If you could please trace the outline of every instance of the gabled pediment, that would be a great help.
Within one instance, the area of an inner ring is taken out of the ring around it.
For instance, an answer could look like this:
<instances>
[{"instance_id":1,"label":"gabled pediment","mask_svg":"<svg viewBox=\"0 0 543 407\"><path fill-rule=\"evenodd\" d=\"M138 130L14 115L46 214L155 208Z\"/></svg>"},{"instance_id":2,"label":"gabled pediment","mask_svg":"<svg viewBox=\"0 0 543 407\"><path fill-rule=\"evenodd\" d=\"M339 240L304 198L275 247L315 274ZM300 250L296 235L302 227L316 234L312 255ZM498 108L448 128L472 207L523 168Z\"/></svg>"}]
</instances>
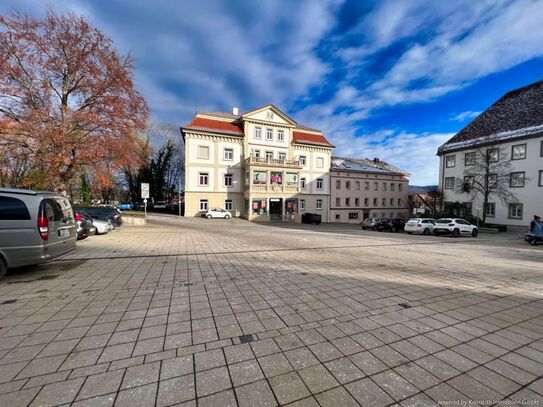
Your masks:
<instances>
[{"instance_id":1,"label":"gabled pediment","mask_svg":"<svg viewBox=\"0 0 543 407\"><path fill-rule=\"evenodd\" d=\"M242 115L243 120L253 120L261 122L266 122L290 126L296 126L296 122L291 118L272 104L270 104L260 108L247 112Z\"/></svg>"}]
</instances>

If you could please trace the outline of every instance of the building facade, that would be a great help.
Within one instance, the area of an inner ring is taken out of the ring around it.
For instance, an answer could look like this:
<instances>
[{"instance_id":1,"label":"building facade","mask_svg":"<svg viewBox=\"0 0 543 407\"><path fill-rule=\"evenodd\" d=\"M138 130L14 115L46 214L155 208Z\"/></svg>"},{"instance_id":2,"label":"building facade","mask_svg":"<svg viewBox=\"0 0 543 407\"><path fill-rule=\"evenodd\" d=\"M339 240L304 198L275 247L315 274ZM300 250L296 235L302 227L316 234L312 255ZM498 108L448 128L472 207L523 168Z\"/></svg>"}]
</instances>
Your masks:
<instances>
[{"instance_id":1,"label":"building facade","mask_svg":"<svg viewBox=\"0 0 543 407\"><path fill-rule=\"evenodd\" d=\"M406 219L409 215L408 206L409 174L387 163L377 159L371 160L363 160L337 157L333 157L332 160L330 185L331 189L330 216L332 222L345 223L359 223L364 219L375 217L400 218Z\"/></svg>"},{"instance_id":2,"label":"building facade","mask_svg":"<svg viewBox=\"0 0 543 407\"><path fill-rule=\"evenodd\" d=\"M180 128L185 144L185 216L195 216L200 212L212 207L224 208L238 216L257 221L301 221L301 216L304 212L321 213L323 223L329 221L329 173L331 153L334 146L328 142L322 132L300 125L273 105L269 105L240 115L235 108L233 113L197 112L192 122Z\"/></svg>"},{"instance_id":3,"label":"building facade","mask_svg":"<svg viewBox=\"0 0 543 407\"><path fill-rule=\"evenodd\" d=\"M485 211L487 222L515 226L527 225L534 215L543 215L543 80L525 87L509 92L438 149L438 155L440 159L440 172L439 187L443 194L443 206L460 203L473 215L482 218ZM491 191L485 208L481 187L485 190Z\"/></svg>"}]
</instances>

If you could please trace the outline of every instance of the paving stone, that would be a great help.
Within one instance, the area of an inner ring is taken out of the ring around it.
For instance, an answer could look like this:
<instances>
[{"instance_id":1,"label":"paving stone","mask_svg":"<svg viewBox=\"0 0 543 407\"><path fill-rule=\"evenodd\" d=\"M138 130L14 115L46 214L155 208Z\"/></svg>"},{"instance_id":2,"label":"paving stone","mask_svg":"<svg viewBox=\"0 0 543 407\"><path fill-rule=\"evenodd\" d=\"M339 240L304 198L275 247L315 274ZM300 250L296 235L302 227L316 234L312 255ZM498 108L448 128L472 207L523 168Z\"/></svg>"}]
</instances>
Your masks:
<instances>
[{"instance_id":1,"label":"paving stone","mask_svg":"<svg viewBox=\"0 0 543 407\"><path fill-rule=\"evenodd\" d=\"M272 392L267 382L263 380L235 388L235 392L237 396L239 407L272 407L278 405Z\"/></svg>"},{"instance_id":2,"label":"paving stone","mask_svg":"<svg viewBox=\"0 0 543 407\"><path fill-rule=\"evenodd\" d=\"M185 346L189 346L192 344L191 333L179 333L181 334L170 335L165 337L164 350L179 348Z\"/></svg>"},{"instance_id":3,"label":"paving stone","mask_svg":"<svg viewBox=\"0 0 543 407\"><path fill-rule=\"evenodd\" d=\"M135 406L142 407L154 407L157 390L158 383L154 383L143 386L136 387L124 390L121 390L118 394L115 404L116 407L131 407Z\"/></svg>"},{"instance_id":4,"label":"paving stone","mask_svg":"<svg viewBox=\"0 0 543 407\"><path fill-rule=\"evenodd\" d=\"M117 395L116 393L111 393L105 395L77 401L74 402L69 406L74 407L112 407Z\"/></svg>"},{"instance_id":5,"label":"paving stone","mask_svg":"<svg viewBox=\"0 0 543 407\"><path fill-rule=\"evenodd\" d=\"M142 364L134 366L127 368L121 385L121 389L125 389L144 385L155 382L159 380L160 365L161 361L148 364Z\"/></svg>"},{"instance_id":6,"label":"paving stone","mask_svg":"<svg viewBox=\"0 0 543 407\"><path fill-rule=\"evenodd\" d=\"M201 371L209 369L216 367L224 366L226 363L222 349L217 349L208 351L195 354L195 362L196 372Z\"/></svg>"},{"instance_id":7,"label":"paving stone","mask_svg":"<svg viewBox=\"0 0 543 407\"><path fill-rule=\"evenodd\" d=\"M157 407L169 406L195 398L195 391L194 376L191 374L182 376L162 381L159 384L157 403Z\"/></svg>"},{"instance_id":8,"label":"paving stone","mask_svg":"<svg viewBox=\"0 0 543 407\"><path fill-rule=\"evenodd\" d=\"M324 364L326 367L338 381L342 384L356 380L361 378L366 375L352 363L347 357L342 358L331 361Z\"/></svg>"},{"instance_id":9,"label":"paving stone","mask_svg":"<svg viewBox=\"0 0 543 407\"><path fill-rule=\"evenodd\" d=\"M186 375L194 372L194 368L193 357L189 355L179 357L162 361L160 373L160 380L164 380L169 379L175 377Z\"/></svg>"},{"instance_id":10,"label":"paving stone","mask_svg":"<svg viewBox=\"0 0 543 407\"><path fill-rule=\"evenodd\" d=\"M239 363L227 365L229 370L231 378L234 386L238 386L263 379L265 378L256 359L251 359Z\"/></svg>"},{"instance_id":11,"label":"paving stone","mask_svg":"<svg viewBox=\"0 0 543 407\"><path fill-rule=\"evenodd\" d=\"M254 353L258 358L280 352L280 349L274 341L270 338L271 339L267 339L260 341L256 341L249 343Z\"/></svg>"},{"instance_id":12,"label":"paving stone","mask_svg":"<svg viewBox=\"0 0 543 407\"><path fill-rule=\"evenodd\" d=\"M291 350L284 352L285 357L286 356L290 363L294 368L296 370L302 369L306 367L316 365L320 363L320 362L312 353L307 347L300 348Z\"/></svg>"},{"instance_id":13,"label":"paving stone","mask_svg":"<svg viewBox=\"0 0 543 407\"><path fill-rule=\"evenodd\" d=\"M372 380L380 387L393 397L397 401L407 398L416 393L420 391L399 375L391 370L389 370L372 376Z\"/></svg>"},{"instance_id":14,"label":"paving stone","mask_svg":"<svg viewBox=\"0 0 543 407\"><path fill-rule=\"evenodd\" d=\"M371 375L386 370L387 366L377 358L373 354L368 351L364 352L361 352L357 354L349 356L349 359L360 369L367 375Z\"/></svg>"},{"instance_id":15,"label":"paving stone","mask_svg":"<svg viewBox=\"0 0 543 407\"><path fill-rule=\"evenodd\" d=\"M295 372L292 372L271 378L269 382L277 399L281 405L289 403L306 397L310 395L309 391L300 378Z\"/></svg>"},{"instance_id":16,"label":"paving stone","mask_svg":"<svg viewBox=\"0 0 543 407\"><path fill-rule=\"evenodd\" d=\"M84 351L71 353L65 360L63 364L60 366L60 370L64 370L73 369L81 367L88 366L96 364L99 357L102 352L102 349L93 349Z\"/></svg>"},{"instance_id":17,"label":"paving stone","mask_svg":"<svg viewBox=\"0 0 543 407\"><path fill-rule=\"evenodd\" d=\"M322 343L314 344L309 346L309 348L314 355L323 363L330 360L336 359L344 355L334 346L328 342L324 342Z\"/></svg>"},{"instance_id":18,"label":"paving stone","mask_svg":"<svg viewBox=\"0 0 543 407\"><path fill-rule=\"evenodd\" d=\"M60 355L41 358L32 360L26 366L17 376L18 379L25 378L42 375L50 373L56 372L57 370L67 358L67 355L63 354L65 355ZM0 371L6 368L10 370L12 365L6 365L4 366L0 366ZM0 372L0 377L3 374Z\"/></svg>"},{"instance_id":19,"label":"paving stone","mask_svg":"<svg viewBox=\"0 0 543 407\"><path fill-rule=\"evenodd\" d=\"M122 370L118 370L89 376L86 380L77 397L77 400L90 398L115 392L118 390L125 372Z\"/></svg>"},{"instance_id":20,"label":"paving stone","mask_svg":"<svg viewBox=\"0 0 543 407\"><path fill-rule=\"evenodd\" d=\"M377 407L390 405L394 400L384 391L369 378L365 378L345 385L345 387L358 403L364 407L369 406L373 407L373 406Z\"/></svg>"},{"instance_id":21,"label":"paving stone","mask_svg":"<svg viewBox=\"0 0 543 407\"><path fill-rule=\"evenodd\" d=\"M29 406L31 401L35 398L36 395L40 390L39 386L35 388L27 389L10 393L0 395L0 406L19 407L24 407Z\"/></svg>"},{"instance_id":22,"label":"paving stone","mask_svg":"<svg viewBox=\"0 0 543 407\"><path fill-rule=\"evenodd\" d=\"M235 345L224 348L225 358L226 356L226 362L229 364L235 363L251 359L255 357L249 344L238 344L240 345Z\"/></svg>"},{"instance_id":23,"label":"paving stone","mask_svg":"<svg viewBox=\"0 0 543 407\"><path fill-rule=\"evenodd\" d=\"M238 405L233 390L229 390L218 393L204 397L198 399L198 405L201 407L237 407Z\"/></svg>"},{"instance_id":24,"label":"paving stone","mask_svg":"<svg viewBox=\"0 0 543 407\"><path fill-rule=\"evenodd\" d=\"M59 405L72 402L75 398L85 379L83 378L79 378L46 385L42 388L30 406Z\"/></svg>"},{"instance_id":25,"label":"paving stone","mask_svg":"<svg viewBox=\"0 0 543 407\"><path fill-rule=\"evenodd\" d=\"M339 384L329 372L327 371L325 367L321 365L318 365L305 368L299 371L298 372L304 382L311 392L313 394L330 389L339 385Z\"/></svg>"},{"instance_id":26,"label":"paving stone","mask_svg":"<svg viewBox=\"0 0 543 407\"><path fill-rule=\"evenodd\" d=\"M287 359L281 352L277 354L270 355L257 359L266 377L270 378L271 377L275 376L292 371L293 369Z\"/></svg>"},{"instance_id":27,"label":"paving stone","mask_svg":"<svg viewBox=\"0 0 543 407\"><path fill-rule=\"evenodd\" d=\"M343 387L337 387L339 388L332 389L316 395L317 400L322 407L347 407L356 406L357 402L353 398Z\"/></svg>"},{"instance_id":28,"label":"paving stone","mask_svg":"<svg viewBox=\"0 0 543 407\"><path fill-rule=\"evenodd\" d=\"M127 358L131 356L135 345L132 341L131 343L122 344L105 347L97 363L103 363Z\"/></svg>"},{"instance_id":29,"label":"paving stone","mask_svg":"<svg viewBox=\"0 0 543 407\"><path fill-rule=\"evenodd\" d=\"M228 369L225 367L220 367L218 368L212 369L201 372L196 372L196 390L199 397L207 395L221 391L231 388L230 377L229 379Z\"/></svg>"},{"instance_id":30,"label":"paving stone","mask_svg":"<svg viewBox=\"0 0 543 407\"><path fill-rule=\"evenodd\" d=\"M62 371L62 372L47 374L40 376L33 377L29 380L25 382L24 388L29 388L38 386L42 386L48 384L63 381L67 379L70 374L70 371Z\"/></svg>"}]
</instances>

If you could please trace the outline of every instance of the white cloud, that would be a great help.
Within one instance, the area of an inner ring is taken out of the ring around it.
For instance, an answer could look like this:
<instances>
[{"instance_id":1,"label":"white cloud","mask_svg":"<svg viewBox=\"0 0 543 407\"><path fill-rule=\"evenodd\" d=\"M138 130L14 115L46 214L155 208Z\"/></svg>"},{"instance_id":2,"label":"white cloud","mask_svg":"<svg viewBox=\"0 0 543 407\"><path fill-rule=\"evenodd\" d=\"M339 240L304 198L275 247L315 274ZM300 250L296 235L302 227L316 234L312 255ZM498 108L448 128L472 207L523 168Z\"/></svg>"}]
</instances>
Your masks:
<instances>
[{"instance_id":1,"label":"white cloud","mask_svg":"<svg viewBox=\"0 0 543 407\"><path fill-rule=\"evenodd\" d=\"M469 119L473 119L477 117L477 116L481 114L481 111L473 111L469 110L457 114L451 117L451 120L456 121L462 122Z\"/></svg>"}]
</instances>

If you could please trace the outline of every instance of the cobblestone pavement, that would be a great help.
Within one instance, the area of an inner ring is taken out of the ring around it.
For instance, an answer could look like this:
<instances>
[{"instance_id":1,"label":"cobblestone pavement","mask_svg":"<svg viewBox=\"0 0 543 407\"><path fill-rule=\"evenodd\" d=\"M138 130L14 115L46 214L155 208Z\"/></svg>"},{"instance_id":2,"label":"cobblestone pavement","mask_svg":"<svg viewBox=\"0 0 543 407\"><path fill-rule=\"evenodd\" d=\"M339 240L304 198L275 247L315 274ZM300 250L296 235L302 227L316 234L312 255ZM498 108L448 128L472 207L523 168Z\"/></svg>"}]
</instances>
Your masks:
<instances>
[{"instance_id":1,"label":"cobblestone pavement","mask_svg":"<svg viewBox=\"0 0 543 407\"><path fill-rule=\"evenodd\" d=\"M532 247L522 242L519 234L482 234L476 239L365 232L354 226L257 225L240 220L154 218L157 222L145 227L125 226L106 236L95 236L78 243L78 250L70 256L47 266L10 272L0 284L0 406L49 405L100 406L332 406L437 405L439 401L456 402L474 400L485 406L505 399L513 405L536 405L543 402L543 247Z\"/></svg>"}]
</instances>

